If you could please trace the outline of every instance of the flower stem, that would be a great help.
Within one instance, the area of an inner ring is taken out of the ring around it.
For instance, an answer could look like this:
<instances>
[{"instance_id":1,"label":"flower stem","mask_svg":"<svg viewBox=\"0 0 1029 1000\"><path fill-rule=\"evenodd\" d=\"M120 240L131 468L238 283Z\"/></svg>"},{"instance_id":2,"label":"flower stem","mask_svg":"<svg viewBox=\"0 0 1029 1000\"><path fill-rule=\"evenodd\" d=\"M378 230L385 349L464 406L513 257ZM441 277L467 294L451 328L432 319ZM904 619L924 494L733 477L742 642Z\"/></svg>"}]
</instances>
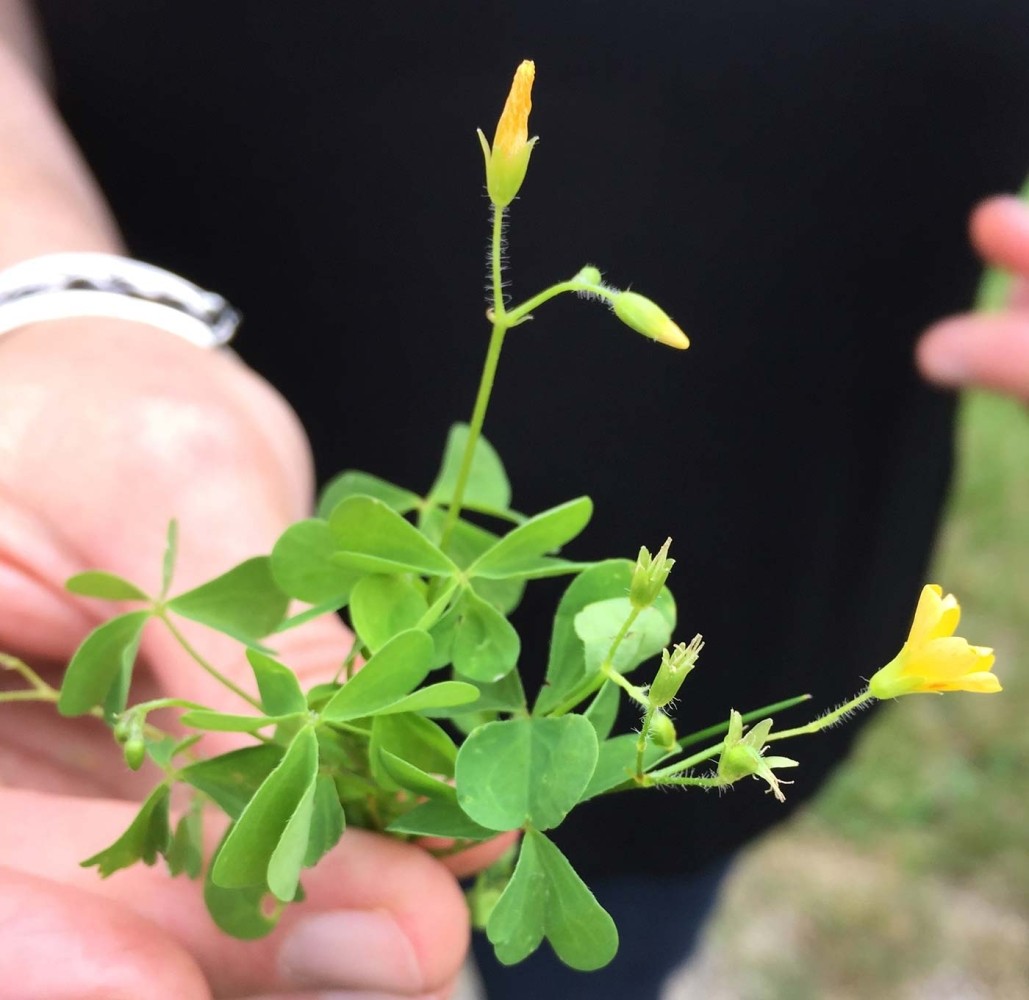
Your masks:
<instances>
[{"instance_id":1,"label":"flower stem","mask_svg":"<svg viewBox=\"0 0 1029 1000\"><path fill-rule=\"evenodd\" d=\"M503 233L504 209L494 206L492 219L491 270L493 294L493 305L491 313L492 331L469 426L469 432L457 479L442 531L440 545L444 550L460 514L464 494L471 471L475 449L482 430L492 391L505 335L510 325L506 315L503 294Z\"/></svg>"},{"instance_id":2,"label":"flower stem","mask_svg":"<svg viewBox=\"0 0 1029 1000\"><path fill-rule=\"evenodd\" d=\"M865 707L876 699L866 690L837 708L825 713L809 723L792 729L769 733L766 743L798 736L815 733L830 727L844 718L849 714Z\"/></svg>"}]
</instances>

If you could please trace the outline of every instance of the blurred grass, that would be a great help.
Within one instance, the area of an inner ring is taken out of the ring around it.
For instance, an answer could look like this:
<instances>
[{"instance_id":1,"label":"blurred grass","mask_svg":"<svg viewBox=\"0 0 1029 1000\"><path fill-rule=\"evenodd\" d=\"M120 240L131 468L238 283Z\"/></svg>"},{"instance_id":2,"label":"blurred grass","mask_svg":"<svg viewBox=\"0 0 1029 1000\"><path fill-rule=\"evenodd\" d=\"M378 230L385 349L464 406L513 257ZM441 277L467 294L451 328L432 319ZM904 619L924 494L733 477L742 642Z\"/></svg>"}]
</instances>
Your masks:
<instances>
[{"instance_id":1,"label":"blurred grass","mask_svg":"<svg viewBox=\"0 0 1029 1000\"><path fill-rule=\"evenodd\" d=\"M1029 996L1029 410L1018 404L978 393L964 398L958 422L956 478L930 578L961 598L964 617L959 632L975 644L994 645L1004 694L909 697L881 709L850 757L807 810L747 853L731 883L698 961L668 994L677 998L760 1000L861 1000L875 998L1002 1000Z\"/></svg>"}]
</instances>

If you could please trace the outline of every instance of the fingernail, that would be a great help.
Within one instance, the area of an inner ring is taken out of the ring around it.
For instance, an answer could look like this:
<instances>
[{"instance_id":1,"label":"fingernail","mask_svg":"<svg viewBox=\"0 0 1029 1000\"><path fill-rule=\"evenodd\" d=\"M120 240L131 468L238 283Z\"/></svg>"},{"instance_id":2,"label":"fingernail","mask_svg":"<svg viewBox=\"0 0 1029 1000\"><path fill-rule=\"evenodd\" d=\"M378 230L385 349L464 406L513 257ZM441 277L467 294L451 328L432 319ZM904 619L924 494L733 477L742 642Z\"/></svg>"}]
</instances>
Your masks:
<instances>
[{"instance_id":1,"label":"fingernail","mask_svg":"<svg viewBox=\"0 0 1029 1000\"><path fill-rule=\"evenodd\" d=\"M389 913L382 911L335 911L305 918L295 926L281 948L279 956L280 972L289 982L302 987L345 987L349 989L411 994L422 987L423 977L412 944Z\"/></svg>"}]
</instances>

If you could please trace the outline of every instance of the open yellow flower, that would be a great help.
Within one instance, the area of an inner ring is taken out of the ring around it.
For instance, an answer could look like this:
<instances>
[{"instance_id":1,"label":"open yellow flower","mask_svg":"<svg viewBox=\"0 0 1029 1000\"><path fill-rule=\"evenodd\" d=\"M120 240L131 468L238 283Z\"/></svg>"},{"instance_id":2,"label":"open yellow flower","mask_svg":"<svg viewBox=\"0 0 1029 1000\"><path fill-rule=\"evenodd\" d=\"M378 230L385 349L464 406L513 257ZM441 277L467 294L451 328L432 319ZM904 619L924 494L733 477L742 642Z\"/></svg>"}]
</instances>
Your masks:
<instances>
[{"instance_id":1,"label":"open yellow flower","mask_svg":"<svg viewBox=\"0 0 1029 1000\"><path fill-rule=\"evenodd\" d=\"M526 60L519 65L496 130L491 149L481 129L477 131L485 160L487 188L490 199L497 208L505 208L516 196L526 174L530 155L538 137L528 138L528 119L531 108L531 93L535 72L534 62Z\"/></svg>"},{"instance_id":2,"label":"open yellow flower","mask_svg":"<svg viewBox=\"0 0 1029 1000\"><path fill-rule=\"evenodd\" d=\"M1000 680L990 671L996 658L991 648L970 645L965 639L954 635L960 619L960 609L957 599L951 594L944 596L941 586L930 584L923 588L907 640L895 658L872 677L868 689L871 695L879 699L893 698L904 694L962 690L983 693L993 693L1001 690Z\"/></svg>"}]
</instances>

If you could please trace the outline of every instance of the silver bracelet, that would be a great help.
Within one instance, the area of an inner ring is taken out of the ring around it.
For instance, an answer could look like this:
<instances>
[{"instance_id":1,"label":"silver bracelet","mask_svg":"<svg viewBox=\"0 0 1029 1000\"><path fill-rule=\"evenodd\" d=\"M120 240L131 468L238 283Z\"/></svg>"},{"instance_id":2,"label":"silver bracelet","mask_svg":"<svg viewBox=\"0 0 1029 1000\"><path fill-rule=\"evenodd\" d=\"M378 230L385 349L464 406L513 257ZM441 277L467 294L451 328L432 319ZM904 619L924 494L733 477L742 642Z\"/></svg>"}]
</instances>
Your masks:
<instances>
[{"instance_id":1,"label":"silver bracelet","mask_svg":"<svg viewBox=\"0 0 1029 1000\"><path fill-rule=\"evenodd\" d=\"M0 272L0 335L36 322L91 316L129 320L169 331L200 347L213 348L227 344L234 335L242 317L223 297L205 290L172 273L139 261L104 253L82 252L61 252L28 259Z\"/></svg>"}]
</instances>

